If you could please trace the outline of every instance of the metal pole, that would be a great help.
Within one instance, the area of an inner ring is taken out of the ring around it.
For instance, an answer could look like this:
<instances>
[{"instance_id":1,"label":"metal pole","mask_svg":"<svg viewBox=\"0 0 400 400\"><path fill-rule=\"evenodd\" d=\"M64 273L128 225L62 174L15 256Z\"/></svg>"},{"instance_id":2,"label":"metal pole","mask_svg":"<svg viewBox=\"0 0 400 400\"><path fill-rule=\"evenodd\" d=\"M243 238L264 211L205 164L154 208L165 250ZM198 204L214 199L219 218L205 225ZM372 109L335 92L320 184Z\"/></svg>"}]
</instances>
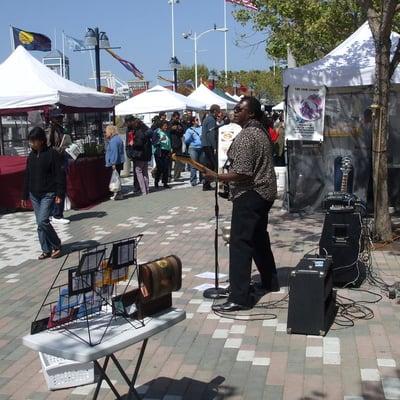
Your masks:
<instances>
[{"instance_id":1,"label":"metal pole","mask_svg":"<svg viewBox=\"0 0 400 400\"><path fill-rule=\"evenodd\" d=\"M195 55L195 89L199 88L198 87L198 74L197 57L197 34L195 31L194 36L194 45L195 51L194 49Z\"/></svg>"},{"instance_id":2,"label":"metal pole","mask_svg":"<svg viewBox=\"0 0 400 400\"><path fill-rule=\"evenodd\" d=\"M175 36L174 13L174 6L175 0L171 0L171 7L172 31L172 57L174 60L175 56ZM173 73L174 85L174 89L175 93L177 91L176 74L176 69L174 68Z\"/></svg>"},{"instance_id":3,"label":"metal pole","mask_svg":"<svg viewBox=\"0 0 400 400\"><path fill-rule=\"evenodd\" d=\"M4 134L2 122L2 117L0 114L0 153L1 155L5 155L4 142Z\"/></svg>"},{"instance_id":4,"label":"metal pole","mask_svg":"<svg viewBox=\"0 0 400 400\"><path fill-rule=\"evenodd\" d=\"M227 85L228 78L227 53L227 10L226 0L222 0L224 1L224 30L225 28L224 37L224 44L225 70L225 85Z\"/></svg>"},{"instance_id":5,"label":"metal pole","mask_svg":"<svg viewBox=\"0 0 400 400\"><path fill-rule=\"evenodd\" d=\"M65 63L65 38L64 31L62 31L62 51L63 55L62 60L62 75L64 79L65 77L66 72Z\"/></svg>"},{"instance_id":6,"label":"metal pole","mask_svg":"<svg viewBox=\"0 0 400 400\"><path fill-rule=\"evenodd\" d=\"M99 37L99 29L97 28L95 28L96 39L95 52L95 58L96 78L96 89L99 93L101 90L100 71L100 56Z\"/></svg>"},{"instance_id":7,"label":"metal pole","mask_svg":"<svg viewBox=\"0 0 400 400\"><path fill-rule=\"evenodd\" d=\"M174 33L175 29L174 22L174 4L175 0L171 0L171 9L172 27L172 57L175 57L175 42Z\"/></svg>"},{"instance_id":8,"label":"metal pole","mask_svg":"<svg viewBox=\"0 0 400 400\"><path fill-rule=\"evenodd\" d=\"M11 51L14 51L15 49L15 42L13 32L13 28L10 24L9 29L10 27L10 37Z\"/></svg>"},{"instance_id":9,"label":"metal pole","mask_svg":"<svg viewBox=\"0 0 400 400\"><path fill-rule=\"evenodd\" d=\"M177 78L177 68L174 68L173 72L174 76L174 90L176 93L178 89Z\"/></svg>"}]
</instances>

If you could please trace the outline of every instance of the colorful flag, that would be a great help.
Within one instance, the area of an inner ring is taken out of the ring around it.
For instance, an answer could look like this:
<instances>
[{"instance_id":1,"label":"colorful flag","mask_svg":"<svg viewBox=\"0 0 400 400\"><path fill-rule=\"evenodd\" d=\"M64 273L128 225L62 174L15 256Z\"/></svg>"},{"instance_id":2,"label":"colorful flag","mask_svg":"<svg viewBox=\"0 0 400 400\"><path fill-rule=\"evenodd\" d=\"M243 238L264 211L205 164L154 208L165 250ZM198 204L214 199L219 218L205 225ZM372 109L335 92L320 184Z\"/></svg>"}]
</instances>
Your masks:
<instances>
[{"instance_id":1,"label":"colorful flag","mask_svg":"<svg viewBox=\"0 0 400 400\"><path fill-rule=\"evenodd\" d=\"M82 50L86 49L86 47L83 41L75 38L68 35L64 34L65 39L70 50Z\"/></svg>"},{"instance_id":2,"label":"colorful flag","mask_svg":"<svg viewBox=\"0 0 400 400\"><path fill-rule=\"evenodd\" d=\"M258 9L254 4L252 0L225 0L228 2L240 5L247 8L254 10L258 10Z\"/></svg>"},{"instance_id":3,"label":"colorful flag","mask_svg":"<svg viewBox=\"0 0 400 400\"><path fill-rule=\"evenodd\" d=\"M12 27L14 43L14 47L21 45L28 50L47 51L51 51L51 39L43 34L22 30L15 27Z\"/></svg>"},{"instance_id":4,"label":"colorful flag","mask_svg":"<svg viewBox=\"0 0 400 400\"><path fill-rule=\"evenodd\" d=\"M132 63L128 61L123 59L115 53L109 49L105 49L110 55L121 63L125 68L131 72L139 79L144 79L143 73Z\"/></svg>"}]
</instances>

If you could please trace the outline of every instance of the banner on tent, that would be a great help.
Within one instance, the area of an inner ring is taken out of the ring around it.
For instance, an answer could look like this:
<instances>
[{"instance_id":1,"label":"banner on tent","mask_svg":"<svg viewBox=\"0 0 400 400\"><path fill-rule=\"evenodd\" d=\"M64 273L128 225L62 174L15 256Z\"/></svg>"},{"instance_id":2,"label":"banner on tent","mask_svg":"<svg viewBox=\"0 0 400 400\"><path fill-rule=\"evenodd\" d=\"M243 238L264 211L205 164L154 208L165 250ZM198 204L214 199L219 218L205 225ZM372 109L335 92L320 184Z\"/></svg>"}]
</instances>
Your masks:
<instances>
[{"instance_id":1,"label":"banner on tent","mask_svg":"<svg viewBox=\"0 0 400 400\"><path fill-rule=\"evenodd\" d=\"M287 140L304 140L323 141L325 105L326 90L325 87L317 88L310 88L289 86L287 97L287 110L285 136Z\"/></svg>"}]
</instances>

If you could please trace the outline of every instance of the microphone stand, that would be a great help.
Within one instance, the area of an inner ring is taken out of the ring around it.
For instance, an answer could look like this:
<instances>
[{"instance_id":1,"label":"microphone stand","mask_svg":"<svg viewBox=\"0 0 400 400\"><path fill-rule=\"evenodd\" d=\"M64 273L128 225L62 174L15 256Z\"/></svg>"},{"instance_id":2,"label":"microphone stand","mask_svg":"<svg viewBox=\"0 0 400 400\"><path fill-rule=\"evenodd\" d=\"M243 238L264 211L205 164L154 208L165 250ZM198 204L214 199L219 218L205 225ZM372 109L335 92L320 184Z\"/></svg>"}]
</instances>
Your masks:
<instances>
[{"instance_id":1,"label":"microphone stand","mask_svg":"<svg viewBox=\"0 0 400 400\"><path fill-rule=\"evenodd\" d=\"M218 177L216 180L215 193L215 221L214 244L214 262L215 276L214 287L207 289L203 292L203 297L211 299L217 299L224 298L228 295L228 290L223 288L219 287L219 268L218 245L219 216L218 182L219 184ZM219 166L218 167L219 160L219 128L217 125L216 134L216 171L218 174Z\"/></svg>"}]
</instances>

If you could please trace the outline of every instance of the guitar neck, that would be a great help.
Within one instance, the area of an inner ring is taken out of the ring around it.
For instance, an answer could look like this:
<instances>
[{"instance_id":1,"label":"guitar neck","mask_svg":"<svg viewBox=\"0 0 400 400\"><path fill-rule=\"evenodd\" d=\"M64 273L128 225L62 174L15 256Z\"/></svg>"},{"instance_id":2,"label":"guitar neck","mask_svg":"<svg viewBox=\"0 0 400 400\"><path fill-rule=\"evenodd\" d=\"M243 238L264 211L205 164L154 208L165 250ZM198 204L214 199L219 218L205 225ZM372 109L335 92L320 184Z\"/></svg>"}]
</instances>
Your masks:
<instances>
[{"instance_id":1,"label":"guitar neck","mask_svg":"<svg viewBox=\"0 0 400 400\"><path fill-rule=\"evenodd\" d=\"M341 192L347 192L348 186L348 174L343 174L341 182Z\"/></svg>"}]
</instances>

